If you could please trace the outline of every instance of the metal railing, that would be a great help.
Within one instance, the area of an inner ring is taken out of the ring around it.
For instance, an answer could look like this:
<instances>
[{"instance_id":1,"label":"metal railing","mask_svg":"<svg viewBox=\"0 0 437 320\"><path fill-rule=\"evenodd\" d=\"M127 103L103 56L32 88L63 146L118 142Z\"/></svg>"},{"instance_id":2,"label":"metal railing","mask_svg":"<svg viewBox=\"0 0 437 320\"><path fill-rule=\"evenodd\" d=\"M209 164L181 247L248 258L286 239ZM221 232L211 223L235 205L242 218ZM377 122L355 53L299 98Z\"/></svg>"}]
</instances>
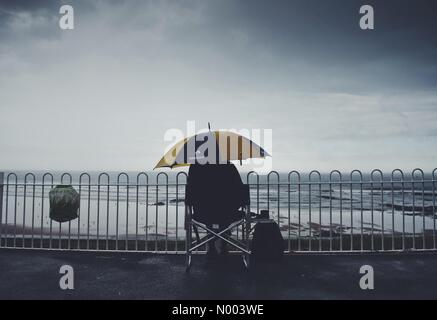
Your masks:
<instances>
[{"instance_id":1,"label":"metal railing","mask_svg":"<svg viewBox=\"0 0 437 320\"><path fill-rule=\"evenodd\" d=\"M104 173L12 173L0 174L0 248L26 248L56 250L134 251L164 253L183 253L186 247L184 226L186 173ZM324 174L314 170L305 175L295 171L287 173L272 172L261 176L252 171L242 178L250 185L251 205L250 210L256 213L266 209L279 225L285 241L287 252L365 252L419 250L436 250L436 196L437 168L427 174L417 168L407 175L398 169L386 174L377 169L369 173L363 173L356 169L346 175L337 170ZM55 186L60 184L72 185L79 193L81 200L78 219L65 223L58 223L50 219L48 193ZM240 237L238 229L234 237Z\"/></svg>"}]
</instances>

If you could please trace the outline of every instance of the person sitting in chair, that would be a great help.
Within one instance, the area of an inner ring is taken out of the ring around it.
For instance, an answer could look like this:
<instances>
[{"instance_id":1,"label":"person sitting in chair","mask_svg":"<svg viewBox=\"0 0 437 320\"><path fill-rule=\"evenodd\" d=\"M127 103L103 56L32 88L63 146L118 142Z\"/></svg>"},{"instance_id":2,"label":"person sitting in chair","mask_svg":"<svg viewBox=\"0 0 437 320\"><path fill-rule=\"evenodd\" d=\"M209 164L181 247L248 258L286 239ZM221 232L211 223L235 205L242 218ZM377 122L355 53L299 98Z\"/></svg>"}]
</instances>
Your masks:
<instances>
[{"instance_id":1,"label":"person sitting in chair","mask_svg":"<svg viewBox=\"0 0 437 320\"><path fill-rule=\"evenodd\" d=\"M239 219L238 210L241 205L241 187L243 184L237 169L231 162L226 164L192 164L189 170L187 196L193 205L193 218L199 222L204 224L210 228L219 231L226 229L230 224ZM209 256L213 256L219 253L225 253L226 251L224 242L220 240L215 242L207 247L207 252Z\"/></svg>"}]
</instances>

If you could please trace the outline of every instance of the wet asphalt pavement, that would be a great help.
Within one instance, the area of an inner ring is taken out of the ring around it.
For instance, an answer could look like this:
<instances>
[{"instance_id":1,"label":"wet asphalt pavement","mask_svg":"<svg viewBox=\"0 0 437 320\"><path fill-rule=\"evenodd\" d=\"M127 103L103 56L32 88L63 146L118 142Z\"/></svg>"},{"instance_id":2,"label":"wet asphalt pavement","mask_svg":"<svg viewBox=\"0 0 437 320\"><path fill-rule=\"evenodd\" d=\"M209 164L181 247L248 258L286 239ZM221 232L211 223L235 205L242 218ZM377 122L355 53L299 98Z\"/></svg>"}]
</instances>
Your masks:
<instances>
[{"instance_id":1,"label":"wet asphalt pavement","mask_svg":"<svg viewBox=\"0 0 437 320\"><path fill-rule=\"evenodd\" d=\"M352 255L287 255L280 264L253 264L249 272L245 269L239 256L231 256L221 263L210 265L206 263L205 256L194 256L191 272L186 274L183 255L161 255L129 253L57 252L0 249L0 299L253 299L428 299L437 299L437 253L395 253ZM71 265L74 271L74 290L60 290L59 281L62 276L59 272L61 265ZM362 290L359 285L359 281L362 276L359 272L362 265L371 265L374 270L374 290Z\"/></svg>"}]
</instances>

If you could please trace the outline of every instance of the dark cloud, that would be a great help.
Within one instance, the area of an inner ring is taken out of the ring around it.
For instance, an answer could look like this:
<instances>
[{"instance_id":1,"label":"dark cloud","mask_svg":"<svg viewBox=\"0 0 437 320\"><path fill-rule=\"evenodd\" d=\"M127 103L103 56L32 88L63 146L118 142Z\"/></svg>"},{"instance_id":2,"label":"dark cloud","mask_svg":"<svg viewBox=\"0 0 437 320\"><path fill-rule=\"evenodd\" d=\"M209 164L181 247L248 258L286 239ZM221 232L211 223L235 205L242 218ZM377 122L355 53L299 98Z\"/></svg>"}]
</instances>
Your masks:
<instances>
[{"instance_id":1,"label":"dark cloud","mask_svg":"<svg viewBox=\"0 0 437 320\"><path fill-rule=\"evenodd\" d=\"M12 0L14 1L6 0L0 0L0 8L2 9L13 10L17 11L20 10L24 10L29 11L42 9L55 8L60 5L58 4L67 1L53 0L45 0L41 1L29 0Z\"/></svg>"},{"instance_id":2,"label":"dark cloud","mask_svg":"<svg viewBox=\"0 0 437 320\"><path fill-rule=\"evenodd\" d=\"M80 10L91 10L95 9L93 1L81 0L11 0L0 0L0 26L4 26L13 19L16 14L23 13L29 13L29 14L46 16L48 18L55 16L58 16L60 7L65 4L71 5L74 7L80 8Z\"/></svg>"},{"instance_id":3,"label":"dark cloud","mask_svg":"<svg viewBox=\"0 0 437 320\"><path fill-rule=\"evenodd\" d=\"M233 26L247 31L257 44L271 49L283 63L292 62L296 59L302 59L308 64L334 74L344 74L345 78L364 78L359 85L364 89L371 83L379 86L390 87L389 82L399 82L399 88L404 89L410 85L431 88L435 87L437 76L437 20L434 15L437 10L437 2L424 0L416 1L397 0L381 1L359 1L355 0L339 1L316 1L312 0L286 1L221 1L212 6L216 16L216 28ZM364 3L372 5L375 11L375 30L365 32L359 28L359 9ZM348 85L353 86L353 80Z\"/></svg>"},{"instance_id":4,"label":"dark cloud","mask_svg":"<svg viewBox=\"0 0 437 320\"><path fill-rule=\"evenodd\" d=\"M172 31L174 37L192 47L194 52L208 41L229 60L242 60L248 65L252 64L262 71L261 59L265 69L281 78L296 72L295 67L298 63L305 68L297 71L316 75L312 87L322 91L330 91L334 90L361 93L367 93L373 90L384 90L395 91L416 87L425 90L433 90L437 83L437 20L434 15L437 10L437 2L424 0L412 1L404 0L364 1L375 8L375 30L365 32L358 27L359 9L363 4L363 0L333 0L329 1L301 0L294 1L284 0L246 0L236 1L232 0L208 1L188 0L176 2L180 8L202 8L201 13L203 20L201 24L183 26ZM116 11L122 7L147 10L147 3L155 4L159 1L107 1L59 0L37 1L26 0L10 1L0 0L0 22L3 26L14 17L15 12L27 12L44 16L48 19L56 19L60 5L66 3L71 4L75 7L78 24L82 16L92 14L102 4ZM230 32L241 32L242 36L247 38L247 43L241 51L228 41ZM112 22L118 24L122 27L129 23L129 15L124 15ZM147 12L143 12L145 17L142 24L133 26L133 28L148 28ZM34 31L34 36L49 34L48 28ZM15 37L3 27L0 37ZM264 51L268 51L271 60L260 57ZM333 81L317 81L318 78L332 79ZM302 90L301 83L297 83L296 89ZM163 3L173 3L170 1L160 1ZM52 28L54 33L60 30ZM288 86L284 80L284 89Z\"/></svg>"}]
</instances>

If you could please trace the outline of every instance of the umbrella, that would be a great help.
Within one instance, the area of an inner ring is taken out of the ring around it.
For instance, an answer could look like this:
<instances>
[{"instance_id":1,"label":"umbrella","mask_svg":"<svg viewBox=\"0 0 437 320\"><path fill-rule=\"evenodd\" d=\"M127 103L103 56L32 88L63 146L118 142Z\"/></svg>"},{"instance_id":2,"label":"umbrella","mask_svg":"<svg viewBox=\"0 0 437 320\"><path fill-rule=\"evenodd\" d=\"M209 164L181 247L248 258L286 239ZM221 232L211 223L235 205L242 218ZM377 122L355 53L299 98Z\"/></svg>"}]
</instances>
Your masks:
<instances>
[{"instance_id":1,"label":"umbrella","mask_svg":"<svg viewBox=\"0 0 437 320\"><path fill-rule=\"evenodd\" d=\"M195 163L204 164L219 164L226 163L232 160L244 160L252 158L264 158L270 155L261 147L249 139L237 133L229 131L209 131L204 133L200 133L184 139L177 143L169 150L166 153L157 164L154 169L158 168L167 167L171 168L190 165Z\"/></svg>"}]
</instances>

